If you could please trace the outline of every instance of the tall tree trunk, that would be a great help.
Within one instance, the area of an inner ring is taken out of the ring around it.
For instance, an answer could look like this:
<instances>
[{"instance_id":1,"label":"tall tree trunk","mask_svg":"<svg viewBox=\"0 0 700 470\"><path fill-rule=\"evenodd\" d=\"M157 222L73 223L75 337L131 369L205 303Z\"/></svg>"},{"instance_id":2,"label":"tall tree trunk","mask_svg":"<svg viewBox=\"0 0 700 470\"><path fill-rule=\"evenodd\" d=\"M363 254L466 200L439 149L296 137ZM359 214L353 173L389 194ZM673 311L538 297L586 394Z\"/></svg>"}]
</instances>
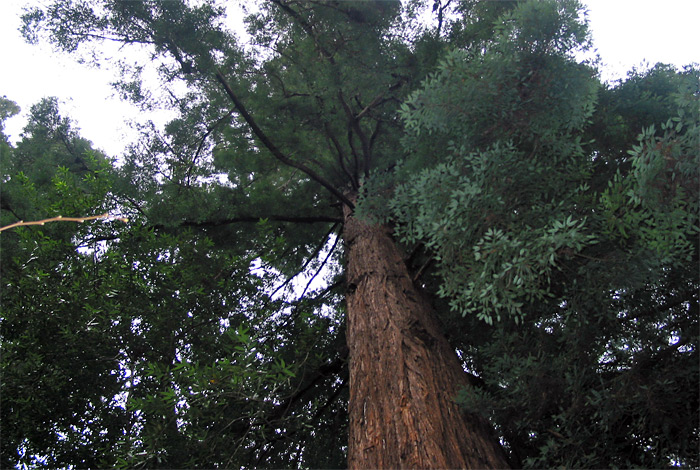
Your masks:
<instances>
[{"instance_id":1,"label":"tall tree trunk","mask_svg":"<svg viewBox=\"0 0 700 470\"><path fill-rule=\"evenodd\" d=\"M350 362L349 441L348 468L509 468L505 455L489 424L479 417L463 415L454 400L457 392L469 382L455 353L440 330L431 307L414 285L399 250L385 226L368 225L354 218L346 207L344 235L348 257L347 332Z\"/></svg>"}]
</instances>

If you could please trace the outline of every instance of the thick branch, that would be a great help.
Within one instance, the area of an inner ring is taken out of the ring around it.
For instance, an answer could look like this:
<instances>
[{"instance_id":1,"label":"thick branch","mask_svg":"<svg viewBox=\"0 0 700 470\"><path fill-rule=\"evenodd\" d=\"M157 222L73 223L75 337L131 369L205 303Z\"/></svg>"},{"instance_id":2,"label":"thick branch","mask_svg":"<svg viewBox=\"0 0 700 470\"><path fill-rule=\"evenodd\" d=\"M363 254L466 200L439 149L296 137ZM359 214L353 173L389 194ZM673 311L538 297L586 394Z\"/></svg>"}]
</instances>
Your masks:
<instances>
[{"instance_id":1,"label":"thick branch","mask_svg":"<svg viewBox=\"0 0 700 470\"><path fill-rule=\"evenodd\" d=\"M369 140L359 124L359 118L355 116L344 98L342 91L338 91L338 98L348 118L349 124L358 136L362 145L363 161L363 169L366 175L369 173L369 166L371 159L371 153Z\"/></svg>"},{"instance_id":2,"label":"thick branch","mask_svg":"<svg viewBox=\"0 0 700 470\"><path fill-rule=\"evenodd\" d=\"M321 216L295 216L271 215L266 217L254 216L242 216L225 219L198 222L192 221L184 221L180 226L197 227L213 227L237 223L256 223L262 220L267 220L279 222L302 223L341 223L342 219L337 217Z\"/></svg>"},{"instance_id":3,"label":"thick branch","mask_svg":"<svg viewBox=\"0 0 700 470\"><path fill-rule=\"evenodd\" d=\"M353 139L353 128L349 126L347 134L347 139L353 158L354 175L359 175L359 162L360 158L354 144Z\"/></svg>"},{"instance_id":4,"label":"thick branch","mask_svg":"<svg viewBox=\"0 0 700 470\"><path fill-rule=\"evenodd\" d=\"M354 204L329 182L312 170L301 163L292 160L279 150L259 126L233 91L225 78L221 72L217 70L215 74L216 79L222 86L242 117L250 127L253 132L267 149L272 153L275 158L284 164L299 169L312 179L323 186L342 202L350 208L354 208Z\"/></svg>"},{"instance_id":5,"label":"thick branch","mask_svg":"<svg viewBox=\"0 0 700 470\"><path fill-rule=\"evenodd\" d=\"M373 147L380 132L382 121L377 121L375 128L370 138L370 150Z\"/></svg>"},{"instance_id":6,"label":"thick branch","mask_svg":"<svg viewBox=\"0 0 700 470\"><path fill-rule=\"evenodd\" d=\"M333 145L335 149L337 154L340 167L343 172L349 179L354 190L358 190L359 186L353 175L347 168L345 164L345 155L339 142L333 133L331 132L330 127L327 122L324 123L324 127L326 135Z\"/></svg>"}]
</instances>

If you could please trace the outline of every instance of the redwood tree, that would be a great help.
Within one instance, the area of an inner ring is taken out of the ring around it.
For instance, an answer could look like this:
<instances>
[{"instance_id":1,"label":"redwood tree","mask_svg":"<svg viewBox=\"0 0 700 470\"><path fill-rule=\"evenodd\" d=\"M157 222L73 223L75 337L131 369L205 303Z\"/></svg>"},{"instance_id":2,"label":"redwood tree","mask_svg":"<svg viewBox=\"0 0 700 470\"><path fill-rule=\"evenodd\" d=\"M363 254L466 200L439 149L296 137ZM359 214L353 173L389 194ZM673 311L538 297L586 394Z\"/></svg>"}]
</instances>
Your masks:
<instances>
[{"instance_id":1,"label":"redwood tree","mask_svg":"<svg viewBox=\"0 0 700 470\"><path fill-rule=\"evenodd\" d=\"M583 327L571 318L603 310L588 304L578 286L600 294L608 323L654 289L676 294L669 307L655 309L673 329L671 348L651 348L649 354L687 363L695 352L689 311L694 307L693 282L679 260L698 259L692 244L697 222L689 205L697 174L692 171L692 113L676 117L683 104L668 107L654 119L679 119L664 135L646 134L676 151L673 184L649 207L639 208L640 193L656 187L658 161L637 150L636 177L625 181L631 163L590 142L597 123L616 113L594 114L598 97L605 95L590 66L577 63L573 55L587 46L587 33L577 2L327 2L272 0L248 16L246 41L236 38L218 1L99 1L61 2L26 13L24 34L32 41L45 36L58 47L99 62L103 41L138 47L151 61L119 56L122 74L115 86L124 96L147 107L164 102L179 115L162 130L143 126L143 139L116 165L111 200L141 226L138 231L103 236L107 254L126 261L133 278L114 284L139 294L118 298L112 315L127 313L136 340L117 369L133 363L140 379L123 385L134 420L113 462L134 466L291 466L337 466L342 446L346 362L349 372L347 464L352 467L420 467L595 466L640 464L620 456L649 439L665 443L633 415L605 415L587 423L578 414L604 394L590 385L596 376L620 384L632 383L620 362L601 375L601 358L620 353L614 343L636 335ZM614 454L567 445L608 420L631 436ZM563 340L584 332L594 337L543 373L529 354L546 362L568 348ZM595 267L617 260L636 261L640 277L616 270L594 284ZM149 63L156 63L164 93L160 96L138 76ZM624 238L636 219L656 228L630 241ZM685 447L655 452L656 459L688 459ZM659 210L660 199L675 203L672 221ZM667 378L676 385L697 383L696 375ZM416 19L423 9L435 18L430 27ZM686 421L670 432L682 433L698 427ZM294 288L294 278L311 270L311 278ZM327 267L325 286L311 283ZM656 253L645 266L642 253Z\"/></svg>"},{"instance_id":2,"label":"redwood tree","mask_svg":"<svg viewBox=\"0 0 700 470\"><path fill-rule=\"evenodd\" d=\"M163 74L183 79L193 91L177 100L182 116L167 127L168 143L148 142L154 154L163 153L163 162L151 163L156 171L170 170L169 179L188 194L147 201L138 209L146 212L150 222L171 229L174 223L206 229L249 217L295 222L328 220L335 215L341 222L336 236L345 240L348 288L347 311L350 383L348 462L352 467L463 467L504 467L508 464L495 434L480 416L462 417L455 400L459 390L468 384L458 358L446 341L426 300L415 286L400 252L385 227L354 221L354 196L371 172L391 166L400 155L400 125L395 111L411 85L418 82L437 57L426 51L421 58L412 48L419 46L439 51L443 41L434 31L417 36L399 24L402 10L399 2L327 3L272 1L248 19L255 55L237 44L236 38L222 26L222 9L212 2L193 7L181 2L109 2L100 6L55 4L46 15L37 10L26 15L29 35L32 26L46 26L54 43L70 51L94 37L148 45L156 56L163 57ZM212 153L214 167L228 172L228 184L217 189L218 195L197 206L203 184L207 150ZM290 227L283 230L284 244L303 254L303 232ZM299 255L266 260L269 267L288 274ZM201 140L197 149L176 147L188 137ZM140 88L132 82L119 85L128 93ZM232 243L232 237L217 234L217 243ZM185 127L192 122L203 130L198 134ZM383 235L379 240L362 234L366 231ZM172 217L177 210L185 223Z\"/></svg>"}]
</instances>

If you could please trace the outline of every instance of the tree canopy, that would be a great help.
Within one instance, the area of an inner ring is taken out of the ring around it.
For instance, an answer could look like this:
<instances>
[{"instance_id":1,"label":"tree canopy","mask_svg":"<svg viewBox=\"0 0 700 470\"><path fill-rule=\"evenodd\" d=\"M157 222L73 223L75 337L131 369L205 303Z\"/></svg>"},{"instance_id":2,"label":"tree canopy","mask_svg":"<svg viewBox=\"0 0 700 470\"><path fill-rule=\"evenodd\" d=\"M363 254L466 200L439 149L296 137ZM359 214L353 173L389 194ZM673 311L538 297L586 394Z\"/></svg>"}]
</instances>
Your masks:
<instances>
[{"instance_id":1,"label":"tree canopy","mask_svg":"<svg viewBox=\"0 0 700 470\"><path fill-rule=\"evenodd\" d=\"M348 428L361 425L347 412L351 386L363 380L347 362L360 360L348 319L355 304L346 299L364 292L349 276L354 233L347 230L351 220L382 228L396 244L417 294L426 299L469 381L455 397L468 421L489 423L512 468L698 467L700 371L698 365L700 162L700 68L657 65L613 84L601 83L595 63L577 60L591 40L577 1L364 1L353 2L276 0L248 6L245 35L232 29L232 6L219 1L80 1L58 1L26 11L23 32L28 41L47 41L82 60L120 62L115 90L141 106L163 106L178 113L162 130L149 122L125 155L109 157L93 147L50 97L35 105L19 144L0 139L2 174L0 226L58 216L77 217L108 213L130 219L17 227L2 232L2 390L2 467L341 468L348 463ZM409 325L410 337L431 349L436 333ZM1 98L0 120L19 112L12 100ZM158 84L142 79L150 66L159 72ZM122 46L118 57L104 57L112 41Z\"/></svg>"}]
</instances>

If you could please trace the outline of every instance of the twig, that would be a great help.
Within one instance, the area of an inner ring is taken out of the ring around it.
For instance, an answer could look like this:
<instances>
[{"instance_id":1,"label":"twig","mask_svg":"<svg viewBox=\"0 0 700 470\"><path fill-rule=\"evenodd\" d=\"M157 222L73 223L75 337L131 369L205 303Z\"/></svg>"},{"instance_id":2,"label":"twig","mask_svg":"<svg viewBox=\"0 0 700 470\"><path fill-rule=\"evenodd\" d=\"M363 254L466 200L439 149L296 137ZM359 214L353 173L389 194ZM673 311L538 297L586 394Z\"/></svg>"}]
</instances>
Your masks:
<instances>
[{"instance_id":1,"label":"twig","mask_svg":"<svg viewBox=\"0 0 700 470\"><path fill-rule=\"evenodd\" d=\"M128 218L113 216L107 213L101 215L82 217L66 217L60 216L34 221L20 221L0 228L0 232L6 230L20 226L41 225L52 222L73 222L82 223L89 220L102 219L112 219L121 221L127 224Z\"/></svg>"}]
</instances>

